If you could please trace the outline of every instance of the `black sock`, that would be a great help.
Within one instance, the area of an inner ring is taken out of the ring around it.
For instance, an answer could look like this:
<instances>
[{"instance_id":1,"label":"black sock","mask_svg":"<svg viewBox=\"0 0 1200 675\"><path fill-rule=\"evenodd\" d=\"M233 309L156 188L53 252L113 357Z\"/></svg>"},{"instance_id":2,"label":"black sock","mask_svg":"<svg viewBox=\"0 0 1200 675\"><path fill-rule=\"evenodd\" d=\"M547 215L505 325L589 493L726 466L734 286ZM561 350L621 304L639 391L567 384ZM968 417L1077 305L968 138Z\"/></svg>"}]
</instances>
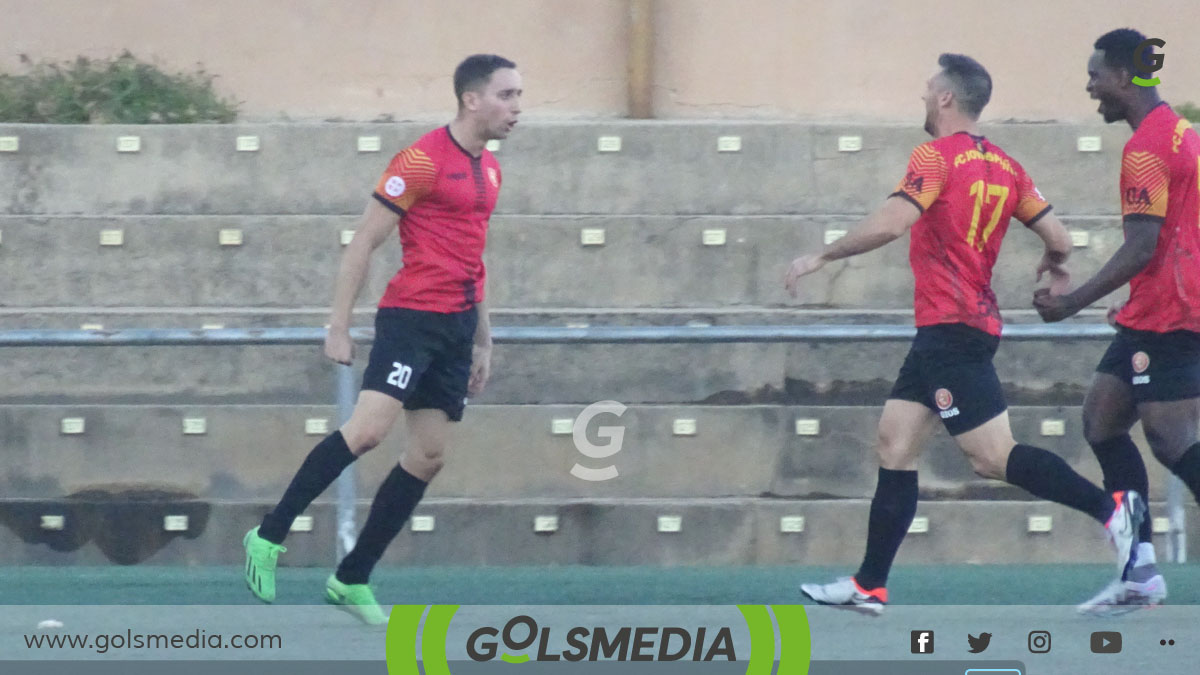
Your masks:
<instances>
[{"instance_id":1,"label":"black sock","mask_svg":"<svg viewBox=\"0 0 1200 675\"><path fill-rule=\"evenodd\" d=\"M1149 482L1146 468L1138 448L1127 433L1091 445L1102 468L1104 477L1104 490L1110 494L1117 491L1136 490L1148 504L1149 498ZM1152 542L1152 518L1144 518L1139 531L1139 541Z\"/></svg>"},{"instance_id":2,"label":"black sock","mask_svg":"<svg viewBox=\"0 0 1200 675\"><path fill-rule=\"evenodd\" d=\"M1088 514L1103 524L1107 523L1116 505L1109 495L1074 471L1061 457L1046 450L1018 443L1012 450L1006 467L1006 479L1009 483L1022 488L1040 498L1056 502Z\"/></svg>"},{"instance_id":3,"label":"black sock","mask_svg":"<svg viewBox=\"0 0 1200 675\"><path fill-rule=\"evenodd\" d=\"M885 587L892 563L916 513L918 498L918 475L916 471L899 471L879 468L878 481L870 512L866 553L855 579L860 586L868 590Z\"/></svg>"},{"instance_id":4,"label":"black sock","mask_svg":"<svg viewBox=\"0 0 1200 675\"><path fill-rule=\"evenodd\" d=\"M1196 443L1190 447L1178 461L1170 469L1176 475L1189 487L1198 503L1200 503L1200 443Z\"/></svg>"},{"instance_id":5,"label":"black sock","mask_svg":"<svg viewBox=\"0 0 1200 675\"><path fill-rule=\"evenodd\" d=\"M351 452L340 430L329 435L314 447L298 470L277 506L265 516L259 529L259 536L279 545L283 542L295 518L303 512L356 458Z\"/></svg>"},{"instance_id":6,"label":"black sock","mask_svg":"<svg viewBox=\"0 0 1200 675\"><path fill-rule=\"evenodd\" d=\"M374 499L366 522L352 551L341 561L336 574L338 580L346 584L366 584L373 568L382 556L386 548L400 531L423 496L428 483L410 474L397 464L381 485Z\"/></svg>"}]
</instances>

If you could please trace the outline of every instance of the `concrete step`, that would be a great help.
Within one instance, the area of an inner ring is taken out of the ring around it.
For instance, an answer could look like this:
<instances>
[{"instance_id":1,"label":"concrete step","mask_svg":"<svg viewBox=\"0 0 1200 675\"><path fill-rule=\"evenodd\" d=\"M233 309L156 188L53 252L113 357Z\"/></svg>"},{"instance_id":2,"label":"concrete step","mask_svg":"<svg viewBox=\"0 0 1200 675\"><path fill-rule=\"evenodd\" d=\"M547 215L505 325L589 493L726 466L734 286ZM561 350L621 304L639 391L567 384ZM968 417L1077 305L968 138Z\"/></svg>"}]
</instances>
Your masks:
<instances>
[{"instance_id":1,"label":"concrete step","mask_svg":"<svg viewBox=\"0 0 1200 675\"><path fill-rule=\"evenodd\" d=\"M708 497L869 498L873 493L878 469L873 451L880 408L873 406L628 406L618 418L612 411L581 418L585 406L479 406L471 406L462 424L456 425L445 468L430 488L430 497L499 498L685 498ZM205 500L278 500L307 453L326 433L309 420L324 420L328 431L337 427L330 406L106 406L0 406L0 493L10 498L58 498L98 491L108 494L147 490ZM1009 410L1016 439L1054 451L1090 480L1100 482L1099 465L1082 439L1079 411L1073 408L1013 407ZM944 431L937 433L920 462L922 489L927 496L1022 498L1021 490L978 478ZM355 464L359 494L371 495L403 451L405 435L402 423L380 447ZM1154 498L1164 495L1167 473L1147 454ZM588 444L577 444L570 430L580 418ZM616 472L605 479L578 478L583 470ZM203 433L188 433L189 425L203 424ZM83 433L68 433L70 424L83 425ZM622 437L613 452L614 428Z\"/></svg>"},{"instance_id":2,"label":"concrete step","mask_svg":"<svg viewBox=\"0 0 1200 675\"><path fill-rule=\"evenodd\" d=\"M500 213L549 214L685 214L862 213L880 203L903 176L911 148L928 139L916 125L625 121L534 123L523 124L497 153L505 172ZM0 213L44 214L359 214L391 155L431 128L425 124L396 124L289 124L98 126L0 125L0 135L19 137L19 152L0 154ZM985 126L983 131L1025 166L1048 198L1065 214L1117 214L1120 151L1130 132L1117 126L1055 124ZM1104 149L1095 153L1077 152L1078 136L1101 136ZM740 152L717 152L719 136L741 136ZM598 152L599 136L620 136L621 152ZM358 152L359 136L379 136L381 152ZM238 136L257 136L260 149L249 153L236 151ZM139 136L139 152L117 152L118 137ZM839 137L861 136L861 151L839 152Z\"/></svg>"},{"instance_id":3,"label":"concrete step","mask_svg":"<svg viewBox=\"0 0 1200 675\"><path fill-rule=\"evenodd\" d=\"M407 526L385 554L382 565L846 565L849 573L861 561L870 502L863 500L690 499L682 500L464 500L430 498L420 503L415 515L433 518L433 531L414 532ZM245 558L241 543L244 533L257 524L270 505L259 503L187 501L27 500L0 500L0 565L82 565L131 564L240 565ZM1085 516L1043 501L921 501L917 517L927 519L927 532L910 534L896 559L898 565L971 563L994 564L1104 563L1113 559L1101 526ZM291 533L280 565L332 567L335 563L335 517L332 505L318 503L311 508L312 531ZM1200 533L1200 512L1191 504L1187 509L1188 537L1194 541ZM188 515L187 531L164 532L165 517ZM1050 516L1050 532L1029 533L1029 517ZM40 525L44 515L62 516L62 530L44 530ZM535 523L549 516L557 519L555 532L535 532ZM678 532L660 532L660 517L678 518ZM793 530L802 517L802 531L781 532L784 517ZM357 523L363 523L369 505L360 502ZM1160 534L1155 537L1161 560L1167 544ZM1162 516L1163 504L1152 504L1151 515ZM1109 580L1096 578L1097 589Z\"/></svg>"},{"instance_id":4,"label":"concrete step","mask_svg":"<svg viewBox=\"0 0 1200 675\"><path fill-rule=\"evenodd\" d=\"M913 284L906 238L880 250L832 265L801 284L798 298L787 295L782 280L793 257L820 249L827 233L845 230L856 221L841 216L730 217L508 217L495 218L489 236L489 298L493 306L518 308L605 307L630 309L728 307L815 307L845 309L912 309ZM340 231L355 227L354 218L317 216L143 217L47 217L0 217L0 277L9 280L0 291L0 305L8 307L232 307L292 308L328 304L341 253ZM1039 239L1018 224L1010 230L993 282L1002 308L1028 309L1035 285L1033 272L1044 250ZM1088 235L1088 246L1077 249L1070 267L1079 280L1089 277L1116 251L1124 238L1117 218L1068 218L1068 226ZM377 255L361 303L374 305L401 263L398 238L391 239ZM604 246L581 246L581 231L600 228L606 233ZM221 246L219 232L228 229L241 231L241 246ZM101 246L102 231L122 231L122 246ZM723 231L724 246L704 245L705 231Z\"/></svg>"}]
</instances>

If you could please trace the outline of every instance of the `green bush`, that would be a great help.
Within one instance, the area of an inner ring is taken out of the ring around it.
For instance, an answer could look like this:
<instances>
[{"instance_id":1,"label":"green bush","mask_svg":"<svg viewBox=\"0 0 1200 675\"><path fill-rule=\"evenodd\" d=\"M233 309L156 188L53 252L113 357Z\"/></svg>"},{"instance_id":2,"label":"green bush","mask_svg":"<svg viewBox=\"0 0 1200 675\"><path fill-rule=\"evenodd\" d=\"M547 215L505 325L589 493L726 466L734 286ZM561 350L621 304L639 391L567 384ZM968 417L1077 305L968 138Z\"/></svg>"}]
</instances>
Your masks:
<instances>
[{"instance_id":1,"label":"green bush","mask_svg":"<svg viewBox=\"0 0 1200 675\"><path fill-rule=\"evenodd\" d=\"M1182 104L1174 107L1176 113L1192 122L1200 123L1200 106L1190 102L1186 102Z\"/></svg>"},{"instance_id":2,"label":"green bush","mask_svg":"<svg viewBox=\"0 0 1200 675\"><path fill-rule=\"evenodd\" d=\"M21 60L28 70L25 74L0 74L0 122L18 123L81 124L228 123L237 119L237 102L220 98L213 88L213 76L203 72L168 74L151 64L140 61L127 51L112 59L89 59L81 56L72 62L35 64L22 54Z\"/></svg>"}]
</instances>

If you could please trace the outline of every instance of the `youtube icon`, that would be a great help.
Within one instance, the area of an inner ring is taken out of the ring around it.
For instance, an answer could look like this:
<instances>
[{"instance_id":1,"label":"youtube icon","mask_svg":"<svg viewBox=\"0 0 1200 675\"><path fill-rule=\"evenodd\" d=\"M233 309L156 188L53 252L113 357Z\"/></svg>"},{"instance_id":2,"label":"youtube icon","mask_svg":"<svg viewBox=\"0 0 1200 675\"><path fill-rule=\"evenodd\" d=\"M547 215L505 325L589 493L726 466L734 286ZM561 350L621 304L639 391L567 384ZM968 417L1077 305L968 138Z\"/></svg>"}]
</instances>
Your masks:
<instances>
[{"instance_id":1,"label":"youtube icon","mask_svg":"<svg viewBox=\"0 0 1200 675\"><path fill-rule=\"evenodd\" d=\"M1122 652L1122 634L1118 632L1105 631L1091 633L1091 652L1099 654L1116 654Z\"/></svg>"}]
</instances>

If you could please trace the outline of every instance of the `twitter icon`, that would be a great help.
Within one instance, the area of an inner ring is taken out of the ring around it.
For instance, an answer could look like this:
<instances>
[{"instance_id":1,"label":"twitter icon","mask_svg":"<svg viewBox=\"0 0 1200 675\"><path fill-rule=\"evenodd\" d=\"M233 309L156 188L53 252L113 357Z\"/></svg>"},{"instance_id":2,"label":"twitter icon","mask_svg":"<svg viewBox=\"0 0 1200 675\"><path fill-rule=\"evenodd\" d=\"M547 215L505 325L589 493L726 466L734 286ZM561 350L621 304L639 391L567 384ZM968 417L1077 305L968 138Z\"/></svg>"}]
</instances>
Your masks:
<instances>
[{"instance_id":1,"label":"twitter icon","mask_svg":"<svg viewBox=\"0 0 1200 675\"><path fill-rule=\"evenodd\" d=\"M981 653L987 649L993 634L983 632L978 637L968 634L969 652L975 654Z\"/></svg>"}]
</instances>

